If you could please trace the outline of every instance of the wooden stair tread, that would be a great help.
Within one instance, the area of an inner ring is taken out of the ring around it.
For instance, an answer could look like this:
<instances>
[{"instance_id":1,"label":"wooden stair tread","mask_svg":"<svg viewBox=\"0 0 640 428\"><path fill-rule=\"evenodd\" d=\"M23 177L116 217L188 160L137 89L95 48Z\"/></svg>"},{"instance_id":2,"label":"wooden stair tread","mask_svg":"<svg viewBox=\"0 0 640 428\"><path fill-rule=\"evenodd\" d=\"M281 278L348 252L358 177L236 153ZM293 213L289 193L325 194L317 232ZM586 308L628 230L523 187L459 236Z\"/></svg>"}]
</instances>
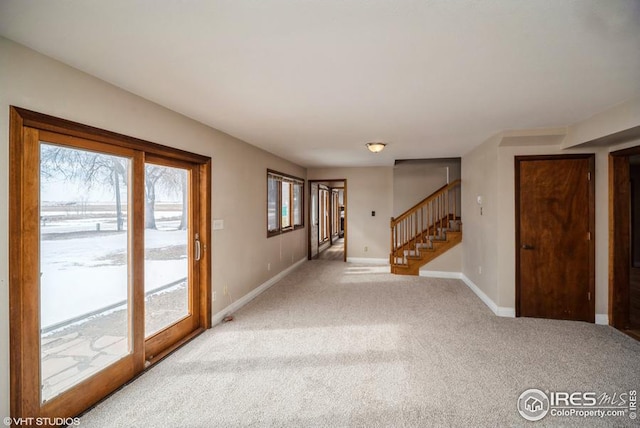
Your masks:
<instances>
[{"instance_id":1,"label":"wooden stair tread","mask_svg":"<svg viewBox=\"0 0 640 428\"><path fill-rule=\"evenodd\" d=\"M461 180L458 179L443 186L406 211L396 218L391 218L391 244L390 261L392 273L411 275L418 275L419 268L442 254L462 241L462 221L459 212L461 189Z\"/></svg>"},{"instance_id":2,"label":"wooden stair tread","mask_svg":"<svg viewBox=\"0 0 640 428\"><path fill-rule=\"evenodd\" d=\"M462 241L462 231L450 233L449 237L445 240L438 240L432 241L433 245L433 248L422 248L418 249L419 255L407 255L401 258L406 262L401 264L399 263L392 263L391 272L395 274L414 275L418 275L420 267L421 267L455 246Z\"/></svg>"}]
</instances>

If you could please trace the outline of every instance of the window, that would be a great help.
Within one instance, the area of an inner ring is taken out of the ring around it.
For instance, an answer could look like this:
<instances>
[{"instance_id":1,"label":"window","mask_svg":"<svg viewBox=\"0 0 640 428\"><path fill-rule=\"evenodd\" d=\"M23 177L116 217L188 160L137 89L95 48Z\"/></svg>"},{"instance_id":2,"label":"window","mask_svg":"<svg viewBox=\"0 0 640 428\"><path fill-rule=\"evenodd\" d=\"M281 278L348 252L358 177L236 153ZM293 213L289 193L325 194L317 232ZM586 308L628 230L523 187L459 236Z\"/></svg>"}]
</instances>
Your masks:
<instances>
[{"instance_id":1,"label":"window","mask_svg":"<svg viewBox=\"0 0 640 428\"><path fill-rule=\"evenodd\" d=\"M210 212L210 158L159 145L18 108L11 107L10 241L17 244L11 250L10 314L12 387L11 404L13 417L74 417L132 378L182 343L210 326Z\"/></svg>"},{"instance_id":2,"label":"window","mask_svg":"<svg viewBox=\"0 0 640 428\"><path fill-rule=\"evenodd\" d=\"M300 228L304 227L303 217L304 207L303 203L304 197L304 180L299 178L280 173L272 170L267 170L267 236L269 237Z\"/></svg>"},{"instance_id":3,"label":"window","mask_svg":"<svg viewBox=\"0 0 640 428\"><path fill-rule=\"evenodd\" d=\"M291 189L291 183L286 181L282 181L282 185L281 187L282 191L281 206L281 228L285 229L290 227L292 223L291 218L291 198L292 194Z\"/></svg>"}]
</instances>

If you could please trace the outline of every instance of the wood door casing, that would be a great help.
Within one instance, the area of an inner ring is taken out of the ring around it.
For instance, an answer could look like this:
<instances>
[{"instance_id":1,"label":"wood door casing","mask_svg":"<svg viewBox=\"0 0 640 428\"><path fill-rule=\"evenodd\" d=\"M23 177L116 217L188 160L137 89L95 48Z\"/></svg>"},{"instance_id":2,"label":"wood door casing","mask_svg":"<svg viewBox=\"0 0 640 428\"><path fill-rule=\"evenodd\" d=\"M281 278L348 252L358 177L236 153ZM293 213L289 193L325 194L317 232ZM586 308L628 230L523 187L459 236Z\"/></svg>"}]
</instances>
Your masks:
<instances>
[{"instance_id":1,"label":"wood door casing","mask_svg":"<svg viewBox=\"0 0 640 428\"><path fill-rule=\"evenodd\" d=\"M9 235L12 246L10 253L9 287L11 344L10 348L11 416L16 418L51 417L72 417L83 411L145 370L144 329L144 272L143 268L144 252L144 156L157 156L197 164L200 193L198 211L201 219L200 236L204 256L198 267L199 319L197 330L173 345L168 344L162 355L167 355L187 340L211 325L211 268L209 252L211 237L211 158L129 137L12 106L10 110L10 132ZM130 177L131 199L128 203L130 236L128 240L130 266L128 298L130 310L127 321L129 334L129 353L50 399L43 401L41 395L41 363L40 286L42 274L40 263L40 147L43 143L126 157L132 160ZM152 364L160 360L161 355L157 355Z\"/></svg>"},{"instance_id":2,"label":"wood door casing","mask_svg":"<svg viewBox=\"0 0 640 428\"><path fill-rule=\"evenodd\" d=\"M619 155L612 153L609 158L609 193L610 197L609 220L609 228L610 232L609 241L609 279L610 283L609 292L609 312L610 324L616 328L623 330L630 328L629 322L630 262L630 237L631 213L630 176L629 159L624 153Z\"/></svg>"},{"instance_id":3,"label":"wood door casing","mask_svg":"<svg viewBox=\"0 0 640 428\"><path fill-rule=\"evenodd\" d=\"M308 260L316 259L319 254L318 238L319 236L319 189L320 185L327 186L332 183L342 183L341 187L337 187L343 190L343 198L344 220L342 227L342 231L344 240L343 261L347 263L348 245L348 192L347 179L343 178L338 179L308 180L309 186L309 201L307 213L307 217L309 226L308 243Z\"/></svg>"},{"instance_id":4,"label":"wood door casing","mask_svg":"<svg viewBox=\"0 0 640 428\"><path fill-rule=\"evenodd\" d=\"M589 321L595 322L594 267L595 258L594 233L594 155L562 155L558 156L516 156L516 316Z\"/></svg>"}]
</instances>

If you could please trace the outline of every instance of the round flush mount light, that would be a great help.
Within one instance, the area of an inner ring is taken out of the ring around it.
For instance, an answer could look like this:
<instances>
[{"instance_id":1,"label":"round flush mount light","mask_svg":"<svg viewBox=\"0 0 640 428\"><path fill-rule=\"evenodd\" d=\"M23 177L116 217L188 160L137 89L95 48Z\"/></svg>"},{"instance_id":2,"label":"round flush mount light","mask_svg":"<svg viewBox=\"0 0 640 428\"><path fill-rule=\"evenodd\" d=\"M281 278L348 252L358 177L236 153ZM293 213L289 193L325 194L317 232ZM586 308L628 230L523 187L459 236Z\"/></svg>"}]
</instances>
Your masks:
<instances>
[{"instance_id":1,"label":"round flush mount light","mask_svg":"<svg viewBox=\"0 0 640 428\"><path fill-rule=\"evenodd\" d=\"M381 142L368 142L370 143L366 143L366 148L373 153L378 153L382 151L385 148L386 144Z\"/></svg>"}]
</instances>

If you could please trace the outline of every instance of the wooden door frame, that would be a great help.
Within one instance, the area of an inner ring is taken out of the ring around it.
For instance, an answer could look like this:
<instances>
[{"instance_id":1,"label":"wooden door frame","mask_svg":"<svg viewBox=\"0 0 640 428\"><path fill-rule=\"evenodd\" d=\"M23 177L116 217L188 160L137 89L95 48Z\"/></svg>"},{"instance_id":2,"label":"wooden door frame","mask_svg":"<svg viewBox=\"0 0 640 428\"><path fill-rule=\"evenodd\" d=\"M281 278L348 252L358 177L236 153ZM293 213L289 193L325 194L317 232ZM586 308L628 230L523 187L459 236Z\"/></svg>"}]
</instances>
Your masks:
<instances>
[{"instance_id":1,"label":"wooden door frame","mask_svg":"<svg viewBox=\"0 0 640 428\"><path fill-rule=\"evenodd\" d=\"M308 260L312 260L311 247L311 232L312 228L311 219L311 188L312 183L315 183L344 182L343 190L344 189L343 195L344 209L344 248L343 261L347 262L347 243L348 239L347 226L347 216L348 212L347 197L347 181L346 177L341 179L334 179L326 180L328 179L316 180L308 180L309 200L307 214L307 223L309 224L308 239ZM319 205L319 197L318 199L318 207ZM332 188L327 185L330 189Z\"/></svg>"},{"instance_id":2,"label":"wooden door frame","mask_svg":"<svg viewBox=\"0 0 640 428\"><path fill-rule=\"evenodd\" d=\"M608 312L610 325L617 329L624 331L630 328L630 315L629 311L630 295L630 254L631 250L630 239L631 206L629 180L630 182L630 165L629 161L631 156L640 155L640 146L628 148L609 153L609 252L609 305Z\"/></svg>"},{"instance_id":3,"label":"wooden door frame","mask_svg":"<svg viewBox=\"0 0 640 428\"><path fill-rule=\"evenodd\" d=\"M150 154L197 164L200 189L200 203L198 215L203 219L199 227L200 239L203 256L197 267L200 283L196 286L200 294L199 309L199 326L187 337L167 346L161 355L156 355L153 364L211 325L211 158L164 146L139 139L20 108L10 106L9 144L9 237L12 244L9 255L10 371L10 411L13 418L42 416L71 417L94 404L132 379L146 369L145 356L143 349L144 335L140 336L139 332L144 329L143 313L136 312L130 322L134 332L138 330L138 337L131 337L133 351L126 366L122 368L111 366L109 382L101 383L93 375L77 384L77 394L73 409L67 397L59 396L44 404L34 402L33 389L30 385L34 372L32 353L36 348L39 359L40 351L39 336L35 337L34 321L24 318L38 309L33 306L33 299L25 289L28 285L37 281L30 272L38 261L26 248L37 245L39 238L32 223L32 206L38 206L39 183L29 174L29 183L22 182L26 172L25 166L37 160L35 152L25 153L25 140L33 137L33 133L47 132L59 134L61 138L86 140L95 147L110 146L114 150L123 150L133 153L134 182L144 171L144 155ZM139 285L132 288L132 307L143 306L144 289ZM140 218L136 218L133 239L141 242L143 224ZM144 198L137 198L132 201L135 210L144 213ZM134 194L144 196L143 180L132 185ZM139 269L130 275L136 284L143 284ZM139 247L133 249L135 259L140 261L145 258ZM30 233L25 233L24 222L30 220ZM39 361L36 373L40 372ZM27 207L31 212L25 214Z\"/></svg>"},{"instance_id":4,"label":"wooden door frame","mask_svg":"<svg viewBox=\"0 0 640 428\"><path fill-rule=\"evenodd\" d=\"M339 205L336 202L334 205L334 193L338 193L337 189L335 192L333 187L329 187L329 200L330 198L329 204L330 218L329 237L330 245L332 246L334 242L333 236L336 231L334 227L334 219L335 221L334 213L334 209L337 210Z\"/></svg>"},{"instance_id":5,"label":"wooden door frame","mask_svg":"<svg viewBox=\"0 0 640 428\"><path fill-rule=\"evenodd\" d=\"M520 278L521 272L520 265L521 261L520 250L521 245L520 228L521 224L520 207L520 185L521 181L520 170L521 162L541 160L566 160L589 159L589 172L591 178L589 182L589 230L591 237L589 244L589 291L592 297L589 303L589 322L595 322L595 230L595 153L587 153L585 154L538 155L514 156L515 178L515 252L516 257L515 261L516 305L516 317L521 317L521 283Z\"/></svg>"},{"instance_id":6,"label":"wooden door frame","mask_svg":"<svg viewBox=\"0 0 640 428\"><path fill-rule=\"evenodd\" d=\"M325 231L329 227L330 229L330 196L329 198L330 189L327 185L323 184L319 184L318 189L318 195L319 204L318 202L319 214L318 218L320 224L323 224L323 226L319 228L319 232ZM322 217L322 221L320 221L320 211L325 211L326 208L326 218L328 224L324 225L325 216ZM324 191L327 194L326 205L324 200L320 203L321 196ZM330 231L329 229L328 239L322 242L323 245L328 241L330 241ZM320 240L318 242L320 248ZM319 209L322 205L322 210Z\"/></svg>"},{"instance_id":7,"label":"wooden door frame","mask_svg":"<svg viewBox=\"0 0 640 428\"><path fill-rule=\"evenodd\" d=\"M334 231L332 226L330 232L330 238L331 244L332 246L334 241L332 237L337 236L339 237L336 239L339 239L340 220L339 199L339 191L342 190L344 196L344 186L338 186L336 187L330 187L331 201L332 204L333 202L333 196L334 190L337 194L338 192L337 214L337 223L338 232L334 235ZM333 214L333 205L331 208L332 216ZM333 222L332 225L333 227Z\"/></svg>"}]
</instances>

